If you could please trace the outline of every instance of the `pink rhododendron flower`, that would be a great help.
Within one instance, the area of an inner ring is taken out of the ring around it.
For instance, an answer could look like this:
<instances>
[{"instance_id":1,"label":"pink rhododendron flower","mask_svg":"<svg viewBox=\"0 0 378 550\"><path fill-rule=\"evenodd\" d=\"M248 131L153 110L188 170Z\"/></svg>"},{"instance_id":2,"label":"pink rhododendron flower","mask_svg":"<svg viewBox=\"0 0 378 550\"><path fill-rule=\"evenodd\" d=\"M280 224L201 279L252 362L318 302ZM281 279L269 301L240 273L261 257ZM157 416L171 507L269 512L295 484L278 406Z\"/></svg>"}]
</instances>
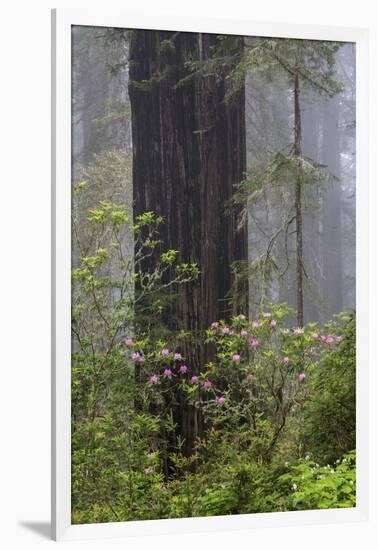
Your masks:
<instances>
[{"instance_id":1,"label":"pink rhododendron flower","mask_svg":"<svg viewBox=\"0 0 378 550\"><path fill-rule=\"evenodd\" d=\"M338 343L339 342L342 340L342 336L336 336L335 339Z\"/></svg>"},{"instance_id":2,"label":"pink rhododendron flower","mask_svg":"<svg viewBox=\"0 0 378 550\"><path fill-rule=\"evenodd\" d=\"M302 373L299 373L298 378L301 383L305 378L306 376L304 372L300 372Z\"/></svg>"},{"instance_id":3,"label":"pink rhododendron flower","mask_svg":"<svg viewBox=\"0 0 378 550\"><path fill-rule=\"evenodd\" d=\"M211 323L211 328L215 329L216 328L217 328L219 324L218 322L215 322Z\"/></svg>"},{"instance_id":4,"label":"pink rhododendron flower","mask_svg":"<svg viewBox=\"0 0 378 550\"><path fill-rule=\"evenodd\" d=\"M136 359L135 360L139 358L140 356L139 352L133 352L131 355L132 359Z\"/></svg>"},{"instance_id":5,"label":"pink rhododendron flower","mask_svg":"<svg viewBox=\"0 0 378 550\"><path fill-rule=\"evenodd\" d=\"M258 321L253 321L252 323L252 327L255 328L260 328L262 325L262 323Z\"/></svg>"},{"instance_id":6,"label":"pink rhododendron flower","mask_svg":"<svg viewBox=\"0 0 378 550\"><path fill-rule=\"evenodd\" d=\"M212 382L210 380L206 380L203 384L204 389L205 388L208 388L212 387Z\"/></svg>"},{"instance_id":7,"label":"pink rhododendron flower","mask_svg":"<svg viewBox=\"0 0 378 550\"><path fill-rule=\"evenodd\" d=\"M163 485L160 486L160 491L167 491L167 487Z\"/></svg>"},{"instance_id":8,"label":"pink rhododendron flower","mask_svg":"<svg viewBox=\"0 0 378 550\"><path fill-rule=\"evenodd\" d=\"M147 456L150 458L154 458L156 454L156 453L152 451L150 452L149 452Z\"/></svg>"},{"instance_id":9,"label":"pink rhododendron flower","mask_svg":"<svg viewBox=\"0 0 378 550\"><path fill-rule=\"evenodd\" d=\"M156 374L152 374L154 375L150 376L149 381L152 383L157 383L158 379L157 375Z\"/></svg>"},{"instance_id":10,"label":"pink rhododendron flower","mask_svg":"<svg viewBox=\"0 0 378 550\"><path fill-rule=\"evenodd\" d=\"M327 337L325 335L321 335L320 338L321 341L324 342L326 341Z\"/></svg>"},{"instance_id":11,"label":"pink rhododendron flower","mask_svg":"<svg viewBox=\"0 0 378 550\"><path fill-rule=\"evenodd\" d=\"M307 351L309 354L312 354L314 350L312 349L314 348L308 348Z\"/></svg>"},{"instance_id":12,"label":"pink rhododendron flower","mask_svg":"<svg viewBox=\"0 0 378 550\"><path fill-rule=\"evenodd\" d=\"M270 322L270 324L272 327L276 327L277 323L278 322L274 319L273 318Z\"/></svg>"},{"instance_id":13,"label":"pink rhododendron flower","mask_svg":"<svg viewBox=\"0 0 378 550\"><path fill-rule=\"evenodd\" d=\"M180 361L182 359L182 355L179 353L175 353L174 356L174 360L176 361Z\"/></svg>"},{"instance_id":14,"label":"pink rhododendron flower","mask_svg":"<svg viewBox=\"0 0 378 550\"><path fill-rule=\"evenodd\" d=\"M249 336L248 335L248 332L244 330L243 329L240 333L240 336L245 337Z\"/></svg>"},{"instance_id":15,"label":"pink rhododendron flower","mask_svg":"<svg viewBox=\"0 0 378 550\"><path fill-rule=\"evenodd\" d=\"M285 365L289 364L290 360L288 356L285 356L283 359L284 364L287 364Z\"/></svg>"},{"instance_id":16,"label":"pink rhododendron flower","mask_svg":"<svg viewBox=\"0 0 378 550\"><path fill-rule=\"evenodd\" d=\"M145 358L144 356L140 356L138 359L138 360L140 363L144 363L145 362Z\"/></svg>"},{"instance_id":17,"label":"pink rhododendron flower","mask_svg":"<svg viewBox=\"0 0 378 550\"><path fill-rule=\"evenodd\" d=\"M316 333L312 333L311 336L311 338L315 340L318 339L319 335Z\"/></svg>"},{"instance_id":18,"label":"pink rhododendron flower","mask_svg":"<svg viewBox=\"0 0 378 550\"><path fill-rule=\"evenodd\" d=\"M131 338L126 338L123 342L125 343L123 344L129 345L133 344L133 339Z\"/></svg>"},{"instance_id":19,"label":"pink rhododendron flower","mask_svg":"<svg viewBox=\"0 0 378 550\"><path fill-rule=\"evenodd\" d=\"M253 379L253 375L252 373L248 373L246 378L247 378L248 381L252 381Z\"/></svg>"},{"instance_id":20,"label":"pink rhododendron flower","mask_svg":"<svg viewBox=\"0 0 378 550\"><path fill-rule=\"evenodd\" d=\"M170 352L169 353L169 349L164 349L161 351L161 355L164 357L168 356Z\"/></svg>"},{"instance_id":21,"label":"pink rhododendron flower","mask_svg":"<svg viewBox=\"0 0 378 550\"><path fill-rule=\"evenodd\" d=\"M181 365L179 369L180 372L182 373L186 373L188 369L189 368L185 365Z\"/></svg>"},{"instance_id":22,"label":"pink rhododendron flower","mask_svg":"<svg viewBox=\"0 0 378 550\"><path fill-rule=\"evenodd\" d=\"M154 468L150 466L145 468L144 467L144 472L145 474L149 474L154 472Z\"/></svg>"},{"instance_id":23,"label":"pink rhododendron flower","mask_svg":"<svg viewBox=\"0 0 378 550\"><path fill-rule=\"evenodd\" d=\"M217 400L219 404L224 404L225 402L225 397L221 396L223 397L219 397L218 400Z\"/></svg>"},{"instance_id":24,"label":"pink rhododendron flower","mask_svg":"<svg viewBox=\"0 0 378 550\"><path fill-rule=\"evenodd\" d=\"M329 344L333 343L334 342L334 338L330 336L329 335L326 339L326 343Z\"/></svg>"},{"instance_id":25,"label":"pink rhododendron flower","mask_svg":"<svg viewBox=\"0 0 378 550\"><path fill-rule=\"evenodd\" d=\"M293 333L297 335L302 334L304 333L304 329L299 327L297 329L296 327L293 331Z\"/></svg>"},{"instance_id":26,"label":"pink rhododendron flower","mask_svg":"<svg viewBox=\"0 0 378 550\"><path fill-rule=\"evenodd\" d=\"M258 347L259 343L257 339L256 338L252 338L250 341L251 346L254 347Z\"/></svg>"},{"instance_id":27,"label":"pink rhododendron flower","mask_svg":"<svg viewBox=\"0 0 378 550\"><path fill-rule=\"evenodd\" d=\"M194 383L199 381L199 377L197 376L192 376L191 378L191 382L192 382Z\"/></svg>"},{"instance_id":28,"label":"pink rhododendron flower","mask_svg":"<svg viewBox=\"0 0 378 550\"><path fill-rule=\"evenodd\" d=\"M165 369L163 373L166 376L171 376L172 374L172 370L170 369Z\"/></svg>"},{"instance_id":29,"label":"pink rhododendron flower","mask_svg":"<svg viewBox=\"0 0 378 550\"><path fill-rule=\"evenodd\" d=\"M232 361L235 362L239 361L240 359L240 355L238 354L234 354L232 357Z\"/></svg>"},{"instance_id":30,"label":"pink rhododendron flower","mask_svg":"<svg viewBox=\"0 0 378 550\"><path fill-rule=\"evenodd\" d=\"M224 327L222 330L222 333L225 334L230 334L230 329L228 327Z\"/></svg>"}]
</instances>

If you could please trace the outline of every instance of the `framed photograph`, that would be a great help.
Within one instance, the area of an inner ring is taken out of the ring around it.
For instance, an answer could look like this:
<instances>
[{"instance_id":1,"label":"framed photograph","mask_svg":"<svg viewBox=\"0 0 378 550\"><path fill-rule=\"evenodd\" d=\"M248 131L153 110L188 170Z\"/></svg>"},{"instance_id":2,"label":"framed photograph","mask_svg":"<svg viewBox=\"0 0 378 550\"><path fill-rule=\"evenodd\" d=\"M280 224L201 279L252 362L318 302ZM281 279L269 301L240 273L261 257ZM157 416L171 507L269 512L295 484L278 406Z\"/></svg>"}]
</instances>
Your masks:
<instances>
[{"instance_id":1,"label":"framed photograph","mask_svg":"<svg viewBox=\"0 0 378 550\"><path fill-rule=\"evenodd\" d=\"M54 10L52 17L53 142L52 146L53 230L52 485L53 533L56 540L350 521L366 519L368 494L367 379L368 260L367 75L368 36L366 30L216 19L160 17L133 12Z\"/></svg>"}]
</instances>

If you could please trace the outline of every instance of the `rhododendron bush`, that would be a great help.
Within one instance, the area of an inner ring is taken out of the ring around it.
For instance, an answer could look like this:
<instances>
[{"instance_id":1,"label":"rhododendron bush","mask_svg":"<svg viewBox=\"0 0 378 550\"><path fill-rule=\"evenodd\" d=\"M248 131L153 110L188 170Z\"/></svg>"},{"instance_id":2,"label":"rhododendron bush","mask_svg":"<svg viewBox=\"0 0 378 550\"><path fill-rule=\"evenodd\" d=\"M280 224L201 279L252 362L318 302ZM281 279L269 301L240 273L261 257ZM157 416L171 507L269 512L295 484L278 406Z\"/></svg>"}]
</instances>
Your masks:
<instances>
[{"instance_id":1,"label":"rhododendron bush","mask_svg":"<svg viewBox=\"0 0 378 550\"><path fill-rule=\"evenodd\" d=\"M293 312L286 304L269 304L253 320L240 313L228 320L218 319L193 339L186 333L158 329L159 323L140 321L148 316L158 320L163 310L160 299L165 289L191 283L198 275L197 265L180 264L178 251L161 253L160 262L152 273L135 273L118 244L128 218L119 206L104 202L99 209L91 211L87 221L95 234L112 236L113 247L102 247L100 238L94 253L83 257L73 272L73 330L74 336L72 390L72 488L73 522L80 523L134 520L355 506L354 420L355 322L352 314L342 314L322 328L314 323L301 328L292 324ZM141 259L155 248L160 220L150 212L139 218L134 226ZM194 419L202 424L189 450L183 428L188 411L195 411ZM207 349L209 359L198 370L193 363L188 342L198 349ZM119 279L109 276L109 264L119 266Z\"/></svg>"}]
</instances>

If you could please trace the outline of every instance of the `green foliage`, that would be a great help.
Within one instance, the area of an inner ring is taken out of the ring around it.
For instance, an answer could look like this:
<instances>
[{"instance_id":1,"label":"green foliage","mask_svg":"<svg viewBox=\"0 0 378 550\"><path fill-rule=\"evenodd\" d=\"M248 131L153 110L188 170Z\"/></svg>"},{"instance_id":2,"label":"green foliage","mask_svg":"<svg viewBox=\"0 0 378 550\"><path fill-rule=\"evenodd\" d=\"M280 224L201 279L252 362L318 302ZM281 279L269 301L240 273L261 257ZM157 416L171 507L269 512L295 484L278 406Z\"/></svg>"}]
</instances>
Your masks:
<instances>
[{"instance_id":1,"label":"green foliage","mask_svg":"<svg viewBox=\"0 0 378 550\"><path fill-rule=\"evenodd\" d=\"M86 169L92 176L86 185L78 183L77 203L73 222L77 239L75 245L76 255L72 272L72 323L73 341L72 364L72 487L73 519L75 523L149 518L153 513L155 517L165 517L167 497L162 485L170 450L161 443L159 453L152 453L164 435L173 431L170 409L165 406L166 394L174 395L168 378L161 393L153 395L141 362L138 368L130 354L125 352L122 336L133 332L142 312L153 311L156 319L163 311L160 306L162 292L166 289L190 282L198 276L197 264L180 263L178 251L162 251L154 267L147 271L141 268L145 260L160 244L157 231L164 220L152 212L143 213L133 221L127 206L107 198L93 205L91 186L98 176L97 165ZM144 349L149 362L148 371L163 362L160 354L163 342L153 349L148 336L138 342L139 350ZM154 414L150 407L155 407L160 414Z\"/></svg>"},{"instance_id":2,"label":"green foliage","mask_svg":"<svg viewBox=\"0 0 378 550\"><path fill-rule=\"evenodd\" d=\"M308 457L292 468L290 472L283 475L279 478L279 484L287 494L290 488L292 492L286 497L288 510L302 510L321 509L354 507L356 504L356 488L355 451L351 451L341 459L337 459L335 466L332 467L328 464L322 467L315 463Z\"/></svg>"},{"instance_id":3,"label":"green foliage","mask_svg":"<svg viewBox=\"0 0 378 550\"><path fill-rule=\"evenodd\" d=\"M178 251L176 250L168 250L168 251L162 254L161 255L161 259L164 264L172 265L177 258L178 255Z\"/></svg>"},{"instance_id":4,"label":"green foliage","mask_svg":"<svg viewBox=\"0 0 378 550\"><path fill-rule=\"evenodd\" d=\"M304 444L313 390L329 365L335 365L353 336L354 326L347 315L324 327L324 335L313 323L305 328L286 328L286 320L292 311L284 304L273 305L252 322L243 315L235 316L230 323L218 321L205 331L203 345L210 345L215 349L214 360L204 365L198 378L192 376L191 368L177 350L181 336L170 342L145 331L123 341L117 338L114 345L100 352L89 336L80 338L81 347L73 356L72 502L74 523L118 521L279 511L355 506L355 454L339 455L335 466L320 466L304 455L305 451L315 457L317 442ZM183 403L196 407L203 419L205 430L190 455L185 453L185 442L175 421L174 412ZM313 430L319 429L324 421L315 415L312 421ZM73 333L81 334L77 326Z\"/></svg>"},{"instance_id":5,"label":"green foliage","mask_svg":"<svg viewBox=\"0 0 378 550\"><path fill-rule=\"evenodd\" d=\"M190 59L185 66L192 75L196 74L205 77L212 76L218 79L220 75L225 75L229 83L229 88L226 95L226 100L232 101L233 96L244 86L245 78L249 73L254 77L260 73L268 74L273 71L282 72L291 84L296 74L300 77L301 87L313 90L331 97L342 91L342 85L334 78L335 66L335 54L340 47L340 43L308 40L277 39L254 37L244 37L244 48L240 48L240 37L225 35L219 35L217 44L213 47L211 56L207 59L195 61ZM188 77L181 82L187 81Z\"/></svg>"},{"instance_id":6,"label":"green foliage","mask_svg":"<svg viewBox=\"0 0 378 550\"><path fill-rule=\"evenodd\" d=\"M120 225L129 223L129 217L122 205L115 204L110 201L100 201L99 208L90 210L87 218L89 222L96 223L104 225L109 223L118 228Z\"/></svg>"},{"instance_id":7,"label":"green foliage","mask_svg":"<svg viewBox=\"0 0 378 550\"><path fill-rule=\"evenodd\" d=\"M342 90L341 84L334 79L335 54L340 47L340 43L332 42L305 40L259 38L251 40L244 63L245 70L258 71L276 68L284 72L290 80L298 73L301 80L302 86L330 96L337 94Z\"/></svg>"},{"instance_id":8,"label":"green foliage","mask_svg":"<svg viewBox=\"0 0 378 550\"><path fill-rule=\"evenodd\" d=\"M323 356L319 364L319 369L314 372L309 390L309 394L304 407L303 447L310 450L315 459L321 463L332 463L339 457L355 447L355 441L356 379L355 374L356 352L356 338L355 315L342 315L336 322L338 326L338 333L342 336L342 340L336 348Z\"/></svg>"}]
</instances>

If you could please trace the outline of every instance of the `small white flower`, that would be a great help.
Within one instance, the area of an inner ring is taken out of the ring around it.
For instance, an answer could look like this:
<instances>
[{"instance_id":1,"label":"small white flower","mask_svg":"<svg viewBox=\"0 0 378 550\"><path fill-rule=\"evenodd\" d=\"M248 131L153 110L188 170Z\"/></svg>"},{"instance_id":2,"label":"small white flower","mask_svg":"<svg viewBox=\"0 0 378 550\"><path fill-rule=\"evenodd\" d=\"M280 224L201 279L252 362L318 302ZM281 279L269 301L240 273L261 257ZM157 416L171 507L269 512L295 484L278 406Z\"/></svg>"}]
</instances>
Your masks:
<instances>
[{"instance_id":1,"label":"small white flower","mask_svg":"<svg viewBox=\"0 0 378 550\"><path fill-rule=\"evenodd\" d=\"M308 455L306 455L305 459L307 462L310 458L310 456Z\"/></svg>"},{"instance_id":2,"label":"small white flower","mask_svg":"<svg viewBox=\"0 0 378 550\"><path fill-rule=\"evenodd\" d=\"M298 488L296 483L293 483L292 488L293 491L296 491L297 489Z\"/></svg>"}]
</instances>

